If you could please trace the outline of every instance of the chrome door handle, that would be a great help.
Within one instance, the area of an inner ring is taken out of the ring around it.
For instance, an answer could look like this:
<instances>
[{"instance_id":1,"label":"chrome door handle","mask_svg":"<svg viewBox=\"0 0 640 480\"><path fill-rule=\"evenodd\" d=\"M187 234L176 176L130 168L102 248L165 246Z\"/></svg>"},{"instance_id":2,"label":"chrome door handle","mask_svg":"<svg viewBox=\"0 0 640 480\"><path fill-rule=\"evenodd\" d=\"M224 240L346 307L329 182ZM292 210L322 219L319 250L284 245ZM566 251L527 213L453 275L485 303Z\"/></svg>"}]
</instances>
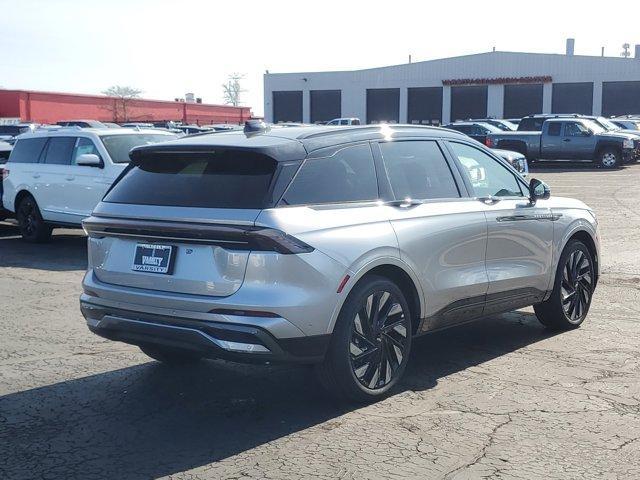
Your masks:
<instances>
[{"instance_id":1,"label":"chrome door handle","mask_svg":"<svg viewBox=\"0 0 640 480\"><path fill-rule=\"evenodd\" d=\"M563 139L563 142L569 142L572 140L568 139Z\"/></svg>"},{"instance_id":2,"label":"chrome door handle","mask_svg":"<svg viewBox=\"0 0 640 480\"><path fill-rule=\"evenodd\" d=\"M32 177L35 178L40 178L41 175L36 173L37 174L33 174Z\"/></svg>"},{"instance_id":3,"label":"chrome door handle","mask_svg":"<svg viewBox=\"0 0 640 480\"><path fill-rule=\"evenodd\" d=\"M75 180L75 177L73 176L67 176L66 179L67 181L71 181Z\"/></svg>"},{"instance_id":4,"label":"chrome door handle","mask_svg":"<svg viewBox=\"0 0 640 480\"><path fill-rule=\"evenodd\" d=\"M491 196L486 196L482 197L478 197L477 200L483 203L488 205L492 205L497 203L501 200L499 197Z\"/></svg>"}]
</instances>

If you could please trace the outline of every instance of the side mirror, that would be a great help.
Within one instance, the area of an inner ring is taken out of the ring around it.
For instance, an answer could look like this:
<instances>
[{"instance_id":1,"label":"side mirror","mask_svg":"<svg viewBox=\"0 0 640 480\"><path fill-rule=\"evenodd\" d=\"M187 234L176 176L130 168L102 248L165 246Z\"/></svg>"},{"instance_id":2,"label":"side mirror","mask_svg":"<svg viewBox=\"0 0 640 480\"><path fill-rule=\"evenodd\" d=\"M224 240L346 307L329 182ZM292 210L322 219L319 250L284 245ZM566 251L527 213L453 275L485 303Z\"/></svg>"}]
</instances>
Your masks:
<instances>
[{"instance_id":1,"label":"side mirror","mask_svg":"<svg viewBox=\"0 0 640 480\"><path fill-rule=\"evenodd\" d=\"M531 203L536 203L537 200L547 200L550 196L550 191L549 187L545 183L538 179L532 178L529 184L529 196Z\"/></svg>"},{"instance_id":2,"label":"side mirror","mask_svg":"<svg viewBox=\"0 0 640 480\"><path fill-rule=\"evenodd\" d=\"M98 155L94 154L82 154L76 158L76 164L80 166L98 167L102 167L102 161Z\"/></svg>"}]
</instances>

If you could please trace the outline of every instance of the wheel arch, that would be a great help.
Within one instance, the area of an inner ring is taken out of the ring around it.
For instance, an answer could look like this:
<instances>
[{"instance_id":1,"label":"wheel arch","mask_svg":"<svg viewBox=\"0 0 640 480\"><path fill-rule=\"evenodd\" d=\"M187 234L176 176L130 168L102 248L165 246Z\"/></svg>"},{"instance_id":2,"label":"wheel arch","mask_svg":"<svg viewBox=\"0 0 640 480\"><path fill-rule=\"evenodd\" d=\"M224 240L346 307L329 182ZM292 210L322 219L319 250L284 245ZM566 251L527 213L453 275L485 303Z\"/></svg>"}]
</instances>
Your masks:
<instances>
[{"instance_id":1,"label":"wheel arch","mask_svg":"<svg viewBox=\"0 0 640 480\"><path fill-rule=\"evenodd\" d=\"M22 189L16 194L14 202L14 212L16 212L17 214L18 207L20 203L25 197L30 196L35 199L35 198L31 192L26 189Z\"/></svg>"},{"instance_id":2,"label":"wheel arch","mask_svg":"<svg viewBox=\"0 0 640 480\"><path fill-rule=\"evenodd\" d=\"M622 147L619 143L610 141L599 141L596 145L595 154L594 158L599 159L604 150L608 150L611 149L616 151L620 156L620 160L622 160Z\"/></svg>"},{"instance_id":3,"label":"wheel arch","mask_svg":"<svg viewBox=\"0 0 640 480\"><path fill-rule=\"evenodd\" d=\"M347 284L349 286L348 291L344 292L340 302L335 309L328 330L328 334L334 330L335 323L344 303L357 284L365 277L371 275L376 275L385 277L397 284L405 296L411 310L412 324L415 333L422 317L422 313L425 307L425 301L423 292L418 278L414 271L408 265L397 258L389 257L374 260L361 267L357 272L349 273L350 278Z\"/></svg>"},{"instance_id":4,"label":"wheel arch","mask_svg":"<svg viewBox=\"0 0 640 480\"><path fill-rule=\"evenodd\" d=\"M594 286L597 285L598 280L599 276L600 266L600 262L598 249L595 241L592 236L587 230L583 229L578 230L574 231L564 244L563 251L569 241L574 240L578 240L586 246L590 253L594 262L594 269L596 273L595 278Z\"/></svg>"}]
</instances>

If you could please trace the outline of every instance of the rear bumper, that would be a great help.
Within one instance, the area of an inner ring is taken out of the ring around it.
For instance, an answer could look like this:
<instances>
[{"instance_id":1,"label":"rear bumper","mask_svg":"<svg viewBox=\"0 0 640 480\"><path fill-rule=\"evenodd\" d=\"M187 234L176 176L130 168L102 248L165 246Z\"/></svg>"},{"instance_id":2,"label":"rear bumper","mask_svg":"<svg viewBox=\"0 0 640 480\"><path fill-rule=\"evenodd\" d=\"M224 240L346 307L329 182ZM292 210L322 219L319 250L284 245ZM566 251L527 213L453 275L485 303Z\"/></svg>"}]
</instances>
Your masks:
<instances>
[{"instance_id":1,"label":"rear bumper","mask_svg":"<svg viewBox=\"0 0 640 480\"><path fill-rule=\"evenodd\" d=\"M80 301L81 311L87 322L87 326L93 333L108 339L135 345L155 345L177 347L193 351L206 358L218 358L245 363L263 363L267 362L290 363L317 363L323 360L331 335L302 336L287 338L276 338L264 326L195 319L187 317L144 312L111 306L101 305L93 301L90 296L83 294Z\"/></svg>"}]
</instances>

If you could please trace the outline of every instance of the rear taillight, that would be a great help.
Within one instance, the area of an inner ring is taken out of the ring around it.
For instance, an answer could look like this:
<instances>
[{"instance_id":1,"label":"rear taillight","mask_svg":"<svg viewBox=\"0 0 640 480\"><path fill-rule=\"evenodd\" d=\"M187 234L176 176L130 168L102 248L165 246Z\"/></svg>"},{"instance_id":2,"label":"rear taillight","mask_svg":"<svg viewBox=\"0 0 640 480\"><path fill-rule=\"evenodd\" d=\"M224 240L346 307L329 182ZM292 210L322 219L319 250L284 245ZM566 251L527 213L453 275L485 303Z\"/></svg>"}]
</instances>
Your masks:
<instances>
[{"instance_id":1,"label":"rear taillight","mask_svg":"<svg viewBox=\"0 0 640 480\"><path fill-rule=\"evenodd\" d=\"M493 142L491 138L490 137L486 137L485 141L485 145L490 148L494 147L493 146Z\"/></svg>"},{"instance_id":2,"label":"rear taillight","mask_svg":"<svg viewBox=\"0 0 640 480\"><path fill-rule=\"evenodd\" d=\"M9 170L7 169L0 168L0 172L1 174L2 180L5 180L9 175Z\"/></svg>"},{"instance_id":3,"label":"rear taillight","mask_svg":"<svg viewBox=\"0 0 640 480\"><path fill-rule=\"evenodd\" d=\"M222 246L228 249L237 250L274 251L283 254L296 254L313 252L314 248L300 240L279 230L264 227L190 223L136 220L114 219L109 219L98 217L90 217L83 220L82 225L85 232L89 237L100 238L106 236L125 236L131 238L169 239L175 241L202 243Z\"/></svg>"}]
</instances>

